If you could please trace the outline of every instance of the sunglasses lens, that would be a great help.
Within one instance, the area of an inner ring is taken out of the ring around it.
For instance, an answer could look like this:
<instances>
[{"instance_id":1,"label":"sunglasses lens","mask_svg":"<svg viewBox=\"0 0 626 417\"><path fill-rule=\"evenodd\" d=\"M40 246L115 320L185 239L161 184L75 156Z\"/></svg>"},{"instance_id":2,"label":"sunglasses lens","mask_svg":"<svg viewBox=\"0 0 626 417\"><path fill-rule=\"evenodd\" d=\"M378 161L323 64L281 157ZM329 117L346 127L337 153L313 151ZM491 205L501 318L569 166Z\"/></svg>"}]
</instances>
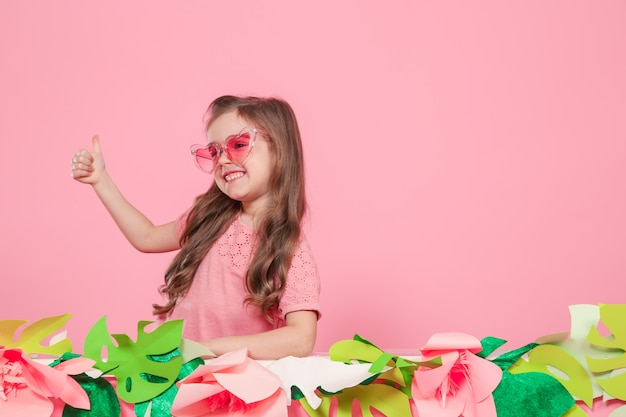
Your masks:
<instances>
[{"instance_id":1,"label":"sunglasses lens","mask_svg":"<svg viewBox=\"0 0 626 417\"><path fill-rule=\"evenodd\" d=\"M251 149L250 142L251 144L251 138L250 134L246 132L236 137L229 139L226 144L226 151L228 156L231 161L239 165L241 165L245 161L249 154Z\"/></svg>"},{"instance_id":2,"label":"sunglasses lens","mask_svg":"<svg viewBox=\"0 0 626 417\"><path fill-rule=\"evenodd\" d=\"M213 145L208 146L203 148L199 148L194 151L195 159L198 167L207 172L212 172L215 165L214 162L217 158L219 153L217 147Z\"/></svg>"}]
</instances>

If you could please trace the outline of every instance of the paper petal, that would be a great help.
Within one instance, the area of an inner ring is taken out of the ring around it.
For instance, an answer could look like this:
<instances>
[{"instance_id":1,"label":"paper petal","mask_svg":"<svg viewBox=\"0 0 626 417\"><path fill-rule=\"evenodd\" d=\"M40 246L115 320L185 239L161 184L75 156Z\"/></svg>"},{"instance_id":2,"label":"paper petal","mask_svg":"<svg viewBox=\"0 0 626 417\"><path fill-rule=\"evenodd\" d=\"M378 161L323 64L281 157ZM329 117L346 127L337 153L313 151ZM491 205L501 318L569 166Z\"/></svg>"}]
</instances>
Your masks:
<instances>
[{"instance_id":1,"label":"paper petal","mask_svg":"<svg viewBox=\"0 0 626 417\"><path fill-rule=\"evenodd\" d=\"M467 355L466 359L471 369L470 371L471 377L471 384L473 395L476 401L479 402L491 397L492 393L498 385L502 377L502 370L496 365L489 361L473 355Z\"/></svg>"},{"instance_id":2,"label":"paper petal","mask_svg":"<svg viewBox=\"0 0 626 417\"><path fill-rule=\"evenodd\" d=\"M446 402L445 407L438 401L433 401L430 399L426 399L419 394L414 394L413 399L420 416L437 417L459 417L464 409L464 402L458 401L450 401Z\"/></svg>"},{"instance_id":3,"label":"paper petal","mask_svg":"<svg viewBox=\"0 0 626 417\"><path fill-rule=\"evenodd\" d=\"M454 350L468 350L474 353L478 352L483 349L480 340L468 334L462 333L448 332L450 333L438 333L431 336L426 345L422 348L422 352L427 351L436 351L441 350L445 351Z\"/></svg>"},{"instance_id":4,"label":"paper petal","mask_svg":"<svg viewBox=\"0 0 626 417\"><path fill-rule=\"evenodd\" d=\"M60 363L52 368L64 373L68 375L77 375L85 372L91 369L95 363L95 361L91 359L85 358L80 357L67 360Z\"/></svg>"},{"instance_id":5,"label":"paper petal","mask_svg":"<svg viewBox=\"0 0 626 417\"><path fill-rule=\"evenodd\" d=\"M429 369L425 368L419 368L414 374L414 382L421 394L426 398L432 397L441 385L445 378L447 378L451 369L454 365L459 356L458 352L454 351L452 352L448 352L441 355L442 361L442 365L436 368Z\"/></svg>"},{"instance_id":6,"label":"paper petal","mask_svg":"<svg viewBox=\"0 0 626 417\"><path fill-rule=\"evenodd\" d=\"M257 402L269 397L280 388L280 381L277 376L267 369L250 359L246 367L242 373L216 373L215 378L223 387L233 394L247 403Z\"/></svg>"},{"instance_id":7,"label":"paper petal","mask_svg":"<svg viewBox=\"0 0 626 417\"><path fill-rule=\"evenodd\" d=\"M45 397L52 397L59 398L67 379L67 375L50 367L38 363L31 360L26 356L22 354L21 361L27 365L23 365L23 375L30 389Z\"/></svg>"},{"instance_id":8,"label":"paper petal","mask_svg":"<svg viewBox=\"0 0 626 417\"><path fill-rule=\"evenodd\" d=\"M172 415L183 417L191 417L203 415L211 411L204 401L207 398L225 390L222 387L216 384L205 384L199 383L197 384L181 384L177 395L172 406Z\"/></svg>"},{"instance_id":9,"label":"paper petal","mask_svg":"<svg viewBox=\"0 0 626 417\"><path fill-rule=\"evenodd\" d=\"M62 392L59 398L64 402L72 407L86 410L90 410L90 402L89 398L87 394L81 386L75 380L68 376Z\"/></svg>"},{"instance_id":10,"label":"paper petal","mask_svg":"<svg viewBox=\"0 0 626 417\"><path fill-rule=\"evenodd\" d=\"M0 416L5 417L49 417L53 411L53 405L51 401L27 388L18 390L16 397L12 397L6 401L0 400L3 404L0 404Z\"/></svg>"}]
</instances>

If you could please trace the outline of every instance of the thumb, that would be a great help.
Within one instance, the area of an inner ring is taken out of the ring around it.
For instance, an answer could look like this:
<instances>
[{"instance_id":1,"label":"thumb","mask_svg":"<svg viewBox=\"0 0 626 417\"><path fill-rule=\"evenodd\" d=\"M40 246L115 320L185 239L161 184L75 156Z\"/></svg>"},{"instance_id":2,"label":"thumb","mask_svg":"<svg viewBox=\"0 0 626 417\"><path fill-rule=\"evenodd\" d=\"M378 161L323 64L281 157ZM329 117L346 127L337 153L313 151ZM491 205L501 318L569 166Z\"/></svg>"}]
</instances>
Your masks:
<instances>
[{"instance_id":1,"label":"thumb","mask_svg":"<svg viewBox=\"0 0 626 417\"><path fill-rule=\"evenodd\" d=\"M92 137L92 152L97 153L101 153L100 141L99 140L99 134L98 136L97 134Z\"/></svg>"}]
</instances>

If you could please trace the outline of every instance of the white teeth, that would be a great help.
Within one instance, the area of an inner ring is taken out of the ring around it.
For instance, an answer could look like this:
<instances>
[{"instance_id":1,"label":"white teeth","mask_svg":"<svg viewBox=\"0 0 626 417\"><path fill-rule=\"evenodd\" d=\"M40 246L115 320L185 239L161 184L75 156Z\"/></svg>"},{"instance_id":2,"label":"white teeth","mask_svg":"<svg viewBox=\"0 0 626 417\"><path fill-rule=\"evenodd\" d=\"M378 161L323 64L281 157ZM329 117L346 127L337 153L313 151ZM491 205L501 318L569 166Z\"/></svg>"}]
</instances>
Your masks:
<instances>
[{"instance_id":1,"label":"white teeth","mask_svg":"<svg viewBox=\"0 0 626 417\"><path fill-rule=\"evenodd\" d=\"M224 179L228 182L241 177L245 174L241 172L237 172L235 173L229 174L224 177Z\"/></svg>"}]
</instances>

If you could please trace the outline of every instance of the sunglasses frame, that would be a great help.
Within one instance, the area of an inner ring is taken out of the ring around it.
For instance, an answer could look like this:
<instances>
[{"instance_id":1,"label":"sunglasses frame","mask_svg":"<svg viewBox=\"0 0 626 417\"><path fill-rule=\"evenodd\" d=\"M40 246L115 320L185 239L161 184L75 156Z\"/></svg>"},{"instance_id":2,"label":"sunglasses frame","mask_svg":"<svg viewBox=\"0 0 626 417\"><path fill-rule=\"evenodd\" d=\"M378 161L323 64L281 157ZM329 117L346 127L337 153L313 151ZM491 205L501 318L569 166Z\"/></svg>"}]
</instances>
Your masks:
<instances>
[{"instance_id":1,"label":"sunglasses frame","mask_svg":"<svg viewBox=\"0 0 626 417\"><path fill-rule=\"evenodd\" d=\"M263 134L263 132L253 126L246 126L238 133L234 135L230 135L223 144L216 142L211 142L205 145L197 144L192 145L190 149L195 165L204 172L209 173L213 173L218 165L219 158L225 153L230 161L238 166L242 166L247 161L251 154L255 143L257 134ZM244 159L240 162L234 161L228 150L228 145L231 140L236 140L246 133L250 133L250 138L249 149ZM210 146L215 146L218 150L216 157L210 159L212 163L212 169L209 171L202 167L197 158L202 158L196 153L201 150L208 150Z\"/></svg>"}]
</instances>

